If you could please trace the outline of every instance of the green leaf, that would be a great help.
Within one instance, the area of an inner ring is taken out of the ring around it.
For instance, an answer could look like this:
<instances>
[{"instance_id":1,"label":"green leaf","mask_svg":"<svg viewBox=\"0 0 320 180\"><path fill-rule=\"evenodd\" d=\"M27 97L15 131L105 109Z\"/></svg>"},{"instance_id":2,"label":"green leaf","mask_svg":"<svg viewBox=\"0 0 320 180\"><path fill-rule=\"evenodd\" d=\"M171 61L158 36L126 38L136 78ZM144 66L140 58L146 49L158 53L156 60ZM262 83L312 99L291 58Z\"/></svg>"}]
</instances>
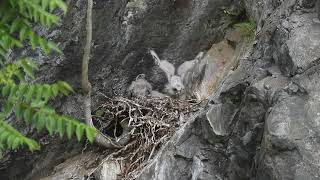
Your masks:
<instances>
[{"instance_id":1,"label":"green leaf","mask_svg":"<svg viewBox=\"0 0 320 180\"><path fill-rule=\"evenodd\" d=\"M23 41L27 39L30 33L29 32L27 27L22 27L19 33L19 34L20 41Z\"/></svg>"},{"instance_id":2,"label":"green leaf","mask_svg":"<svg viewBox=\"0 0 320 180\"><path fill-rule=\"evenodd\" d=\"M71 121L70 120L67 124L67 130L66 128L67 132L67 136L70 140L71 139L75 129L74 126L73 122Z\"/></svg>"},{"instance_id":3,"label":"green leaf","mask_svg":"<svg viewBox=\"0 0 320 180\"><path fill-rule=\"evenodd\" d=\"M33 113L31 109L32 108L27 108L24 112L23 116L25 121L28 125L32 123L33 117Z\"/></svg>"},{"instance_id":4,"label":"green leaf","mask_svg":"<svg viewBox=\"0 0 320 180\"><path fill-rule=\"evenodd\" d=\"M59 93L59 88L58 84L54 84L51 86L51 90L54 97L56 97Z\"/></svg>"},{"instance_id":5,"label":"green leaf","mask_svg":"<svg viewBox=\"0 0 320 180\"><path fill-rule=\"evenodd\" d=\"M35 86L31 86L28 88L28 92L26 94L25 98L27 102L30 102L32 100L34 93L36 90Z\"/></svg>"},{"instance_id":6,"label":"green leaf","mask_svg":"<svg viewBox=\"0 0 320 180\"><path fill-rule=\"evenodd\" d=\"M21 64L25 73L30 77L33 79L35 78L32 66L30 65L28 61L21 61Z\"/></svg>"},{"instance_id":7,"label":"green leaf","mask_svg":"<svg viewBox=\"0 0 320 180\"><path fill-rule=\"evenodd\" d=\"M62 138L65 132L65 128L66 126L65 121L64 121L60 118L58 118L57 121L57 126L60 137Z\"/></svg>"},{"instance_id":8,"label":"green leaf","mask_svg":"<svg viewBox=\"0 0 320 180\"><path fill-rule=\"evenodd\" d=\"M35 61L29 58L25 58L24 61L28 62L27 63L33 70L38 69L38 67L36 63L34 62Z\"/></svg>"},{"instance_id":9,"label":"green leaf","mask_svg":"<svg viewBox=\"0 0 320 180\"><path fill-rule=\"evenodd\" d=\"M41 108L42 112L49 114L55 114L55 110L47 106L43 107L42 110Z\"/></svg>"},{"instance_id":10,"label":"green leaf","mask_svg":"<svg viewBox=\"0 0 320 180\"><path fill-rule=\"evenodd\" d=\"M22 44L19 40L13 39L12 40L12 46L11 47L15 46L20 48L24 46Z\"/></svg>"},{"instance_id":11,"label":"green leaf","mask_svg":"<svg viewBox=\"0 0 320 180\"><path fill-rule=\"evenodd\" d=\"M12 149L17 149L17 148L21 143L21 142L20 138L16 137L15 138L13 141L12 145Z\"/></svg>"},{"instance_id":12,"label":"green leaf","mask_svg":"<svg viewBox=\"0 0 320 180\"><path fill-rule=\"evenodd\" d=\"M31 102L31 107L36 108L40 108L45 106L46 105L46 101L40 101L39 100Z\"/></svg>"},{"instance_id":13,"label":"green leaf","mask_svg":"<svg viewBox=\"0 0 320 180\"><path fill-rule=\"evenodd\" d=\"M82 124L78 124L76 128L76 134L78 141L81 141L82 138L84 133L84 128L85 128Z\"/></svg>"},{"instance_id":14,"label":"green leaf","mask_svg":"<svg viewBox=\"0 0 320 180\"><path fill-rule=\"evenodd\" d=\"M5 127L4 126L0 126L0 135L5 131Z\"/></svg>"},{"instance_id":15,"label":"green leaf","mask_svg":"<svg viewBox=\"0 0 320 180\"><path fill-rule=\"evenodd\" d=\"M52 0L43 0L41 1L42 5L41 3L43 9L47 10L48 6L49 8L49 2Z\"/></svg>"},{"instance_id":16,"label":"green leaf","mask_svg":"<svg viewBox=\"0 0 320 180\"><path fill-rule=\"evenodd\" d=\"M15 136L13 135L9 135L7 139L7 142L6 142L9 148L13 149L13 145L15 138Z\"/></svg>"},{"instance_id":17,"label":"green leaf","mask_svg":"<svg viewBox=\"0 0 320 180\"><path fill-rule=\"evenodd\" d=\"M65 13L67 12L67 7L66 3L61 0L55 0L57 6Z\"/></svg>"},{"instance_id":18,"label":"green leaf","mask_svg":"<svg viewBox=\"0 0 320 180\"><path fill-rule=\"evenodd\" d=\"M10 38L8 37L10 36L3 36L1 40L2 40L3 47L6 49L10 49L11 45L11 43L12 43Z\"/></svg>"},{"instance_id":19,"label":"green leaf","mask_svg":"<svg viewBox=\"0 0 320 180\"><path fill-rule=\"evenodd\" d=\"M90 143L93 143L94 142L94 138L96 134L96 133L95 129L91 128L87 128L85 129L86 131L86 136Z\"/></svg>"},{"instance_id":20,"label":"green leaf","mask_svg":"<svg viewBox=\"0 0 320 180\"><path fill-rule=\"evenodd\" d=\"M10 135L8 131L6 131L0 134L0 142L2 142L6 141L9 135Z\"/></svg>"},{"instance_id":21,"label":"green leaf","mask_svg":"<svg viewBox=\"0 0 320 180\"><path fill-rule=\"evenodd\" d=\"M0 59L5 59L7 57L7 53L6 50L2 49L0 45ZM5 65L3 64L1 60L1 66Z\"/></svg>"},{"instance_id":22,"label":"green leaf","mask_svg":"<svg viewBox=\"0 0 320 180\"><path fill-rule=\"evenodd\" d=\"M13 103L9 101L6 101L4 105L4 113L7 115L11 114L13 107Z\"/></svg>"},{"instance_id":23,"label":"green leaf","mask_svg":"<svg viewBox=\"0 0 320 180\"><path fill-rule=\"evenodd\" d=\"M4 88L3 86L2 93L3 96L8 96L10 92L11 86L12 85L7 84Z\"/></svg>"},{"instance_id":24,"label":"green leaf","mask_svg":"<svg viewBox=\"0 0 320 180\"><path fill-rule=\"evenodd\" d=\"M63 81L59 81L57 82L60 92L61 92L65 95L67 95L71 92L73 92L73 90L70 85Z\"/></svg>"},{"instance_id":25,"label":"green leaf","mask_svg":"<svg viewBox=\"0 0 320 180\"><path fill-rule=\"evenodd\" d=\"M57 45L51 42L49 42L48 45L49 48L54 51L60 54L62 54L62 52Z\"/></svg>"},{"instance_id":26,"label":"green leaf","mask_svg":"<svg viewBox=\"0 0 320 180\"><path fill-rule=\"evenodd\" d=\"M22 110L24 110L23 105L22 103L18 103L16 106L16 110L15 113L16 111L16 116L18 119L22 119L24 111Z\"/></svg>"},{"instance_id":27,"label":"green leaf","mask_svg":"<svg viewBox=\"0 0 320 180\"><path fill-rule=\"evenodd\" d=\"M55 1L50 1L49 6L49 11L51 12L56 9L57 5L56 5Z\"/></svg>"},{"instance_id":28,"label":"green leaf","mask_svg":"<svg viewBox=\"0 0 320 180\"><path fill-rule=\"evenodd\" d=\"M46 20L45 16L41 16L41 14L39 18L40 18L40 24L46 24ZM40 45L41 47L41 43L40 41Z\"/></svg>"},{"instance_id":29,"label":"green leaf","mask_svg":"<svg viewBox=\"0 0 320 180\"><path fill-rule=\"evenodd\" d=\"M53 96L52 93L50 85L46 84L43 86L43 97L45 100L46 101L47 101Z\"/></svg>"},{"instance_id":30,"label":"green leaf","mask_svg":"<svg viewBox=\"0 0 320 180\"><path fill-rule=\"evenodd\" d=\"M43 86L40 85L36 85L36 101L41 101L42 100L43 92Z\"/></svg>"},{"instance_id":31,"label":"green leaf","mask_svg":"<svg viewBox=\"0 0 320 180\"><path fill-rule=\"evenodd\" d=\"M39 150L40 148L40 146L36 141L28 139L28 140L25 141L25 142L28 146L30 151Z\"/></svg>"},{"instance_id":32,"label":"green leaf","mask_svg":"<svg viewBox=\"0 0 320 180\"><path fill-rule=\"evenodd\" d=\"M29 36L30 40L30 43L33 50L37 47L38 44L39 46L39 40L37 35L35 35L32 31L32 34L31 32Z\"/></svg>"},{"instance_id":33,"label":"green leaf","mask_svg":"<svg viewBox=\"0 0 320 180\"><path fill-rule=\"evenodd\" d=\"M41 132L45 126L46 125L46 121L45 118L46 118L44 114L40 112L39 112L35 115L36 121L36 125L35 123L36 127L36 130L37 128L38 132Z\"/></svg>"},{"instance_id":34,"label":"green leaf","mask_svg":"<svg viewBox=\"0 0 320 180\"><path fill-rule=\"evenodd\" d=\"M52 119L54 118L50 115L47 116L46 126L47 130L48 130L50 135L52 135L54 131L56 128L56 119Z\"/></svg>"},{"instance_id":35,"label":"green leaf","mask_svg":"<svg viewBox=\"0 0 320 180\"><path fill-rule=\"evenodd\" d=\"M40 38L39 40L39 44L40 46L48 56L49 52L50 54L50 48L48 44L44 39Z\"/></svg>"},{"instance_id":36,"label":"green leaf","mask_svg":"<svg viewBox=\"0 0 320 180\"><path fill-rule=\"evenodd\" d=\"M20 86L18 86L14 84L11 86L10 93L10 95L8 96L12 97L16 96L17 91L19 87Z\"/></svg>"},{"instance_id":37,"label":"green leaf","mask_svg":"<svg viewBox=\"0 0 320 180\"><path fill-rule=\"evenodd\" d=\"M19 81L24 82L25 80L25 76L24 71L20 70L16 72L15 75L19 80Z\"/></svg>"},{"instance_id":38,"label":"green leaf","mask_svg":"<svg viewBox=\"0 0 320 180\"><path fill-rule=\"evenodd\" d=\"M20 84L18 89L17 92L19 95L19 96L23 96L27 91L28 89L28 85L26 84Z\"/></svg>"}]
</instances>

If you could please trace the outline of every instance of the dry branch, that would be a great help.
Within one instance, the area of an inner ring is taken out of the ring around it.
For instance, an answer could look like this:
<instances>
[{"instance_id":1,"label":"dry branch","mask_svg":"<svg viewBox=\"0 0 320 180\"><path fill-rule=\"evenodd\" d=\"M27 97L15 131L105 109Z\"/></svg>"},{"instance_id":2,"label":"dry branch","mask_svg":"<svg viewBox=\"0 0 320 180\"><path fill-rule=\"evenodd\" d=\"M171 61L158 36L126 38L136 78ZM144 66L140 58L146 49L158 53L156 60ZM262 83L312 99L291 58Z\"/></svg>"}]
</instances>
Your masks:
<instances>
[{"instance_id":1,"label":"dry branch","mask_svg":"<svg viewBox=\"0 0 320 180\"><path fill-rule=\"evenodd\" d=\"M92 16L93 0L88 0L87 8L86 27L86 43L84 49L84 54L82 64L82 87L84 95L84 111L86 124L92 127L94 127L94 125L92 121L91 112L91 85L89 81L88 74L88 69L90 58L90 54L92 39ZM100 145L107 148L119 148L126 144L126 141L116 142L115 142L109 137L100 132L99 131L95 138L95 142Z\"/></svg>"}]
</instances>

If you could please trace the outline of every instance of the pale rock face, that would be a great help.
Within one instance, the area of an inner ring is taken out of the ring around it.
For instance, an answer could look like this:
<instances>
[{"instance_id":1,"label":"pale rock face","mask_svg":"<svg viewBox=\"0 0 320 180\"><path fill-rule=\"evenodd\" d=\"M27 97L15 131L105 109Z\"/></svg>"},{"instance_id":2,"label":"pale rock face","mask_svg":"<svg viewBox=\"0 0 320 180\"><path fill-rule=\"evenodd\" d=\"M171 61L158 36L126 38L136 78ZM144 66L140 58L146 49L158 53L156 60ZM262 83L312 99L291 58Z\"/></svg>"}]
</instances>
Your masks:
<instances>
[{"instance_id":1,"label":"pale rock face","mask_svg":"<svg viewBox=\"0 0 320 180\"><path fill-rule=\"evenodd\" d=\"M95 172L95 177L100 180L115 180L119 179L119 175L121 172L121 165L116 161L109 160L104 162L103 163L100 168L97 172L96 174Z\"/></svg>"}]
</instances>

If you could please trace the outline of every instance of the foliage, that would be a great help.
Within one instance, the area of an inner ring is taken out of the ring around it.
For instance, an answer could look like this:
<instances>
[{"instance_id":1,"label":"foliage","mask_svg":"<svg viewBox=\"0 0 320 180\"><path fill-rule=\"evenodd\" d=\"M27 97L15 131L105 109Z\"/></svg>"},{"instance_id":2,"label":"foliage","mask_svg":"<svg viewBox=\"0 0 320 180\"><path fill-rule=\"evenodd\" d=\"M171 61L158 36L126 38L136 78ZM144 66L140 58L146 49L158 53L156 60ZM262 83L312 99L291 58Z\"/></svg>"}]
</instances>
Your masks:
<instances>
[{"instance_id":1,"label":"foliage","mask_svg":"<svg viewBox=\"0 0 320 180\"><path fill-rule=\"evenodd\" d=\"M256 23L252 20L247 20L247 21L236 23L232 26L235 28L236 32L237 31L243 35L249 40L253 40L255 35L256 27Z\"/></svg>"},{"instance_id":2,"label":"foliage","mask_svg":"<svg viewBox=\"0 0 320 180\"><path fill-rule=\"evenodd\" d=\"M243 1L241 1L240 6L240 8L229 8L231 9L226 8L222 9L224 14L228 17L225 24L226 24L226 27L232 27L238 32L242 35L248 40L251 41L254 39L256 30L256 22L248 17L245 6L244 7L245 2Z\"/></svg>"},{"instance_id":3,"label":"foliage","mask_svg":"<svg viewBox=\"0 0 320 180\"><path fill-rule=\"evenodd\" d=\"M7 59L9 50L13 48L23 48L26 44L31 45L32 49L39 47L47 54L53 51L60 53L59 48L53 43L46 40L35 32L32 27L35 23L47 27L51 27L59 22L60 18L53 13L62 10L65 14L67 10L67 4L62 0L2 0L0 3L0 58L1 62L0 73L0 102L1 106L0 119L0 152L7 149L16 149L22 146L26 146L32 151L40 149L39 144L35 141L26 137L5 121L14 115L18 119L23 120L26 124L35 127L40 133L43 129L47 129L51 135L57 132L62 137L65 133L69 139L75 134L79 142L84 135L92 142L96 133L95 129L87 126L71 117L58 114L48 103L59 95L67 95L73 92L72 88L65 82L61 81L53 84L29 83L35 78L34 71L37 70L37 65L30 59L26 58L22 58L12 63L7 63L5 60Z\"/></svg>"}]
</instances>

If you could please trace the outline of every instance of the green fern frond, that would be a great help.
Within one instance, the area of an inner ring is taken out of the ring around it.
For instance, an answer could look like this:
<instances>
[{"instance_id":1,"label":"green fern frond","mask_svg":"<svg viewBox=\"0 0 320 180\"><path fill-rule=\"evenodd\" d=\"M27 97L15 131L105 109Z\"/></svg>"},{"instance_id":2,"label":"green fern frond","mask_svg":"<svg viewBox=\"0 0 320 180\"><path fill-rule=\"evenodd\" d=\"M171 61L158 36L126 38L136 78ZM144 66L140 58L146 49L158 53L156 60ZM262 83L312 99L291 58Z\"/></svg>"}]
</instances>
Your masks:
<instances>
[{"instance_id":1,"label":"green fern frond","mask_svg":"<svg viewBox=\"0 0 320 180\"><path fill-rule=\"evenodd\" d=\"M3 86L1 90L2 96L7 98L5 105L2 111L2 115L9 116L13 111L18 119L22 119L28 124L34 125L37 130L41 131L45 128L51 133L49 134L58 133L62 136L66 133L68 136L70 139L74 133L77 138L80 142L85 132L87 139L92 143L94 138L95 133L95 129L85 125L85 124L79 122L73 118L66 116L58 115L54 109L46 105L49 100L54 99L57 95L62 94L67 95L73 91L70 85L62 81L58 81L57 83L51 84L30 84L24 83L18 84L10 83Z\"/></svg>"},{"instance_id":2,"label":"green fern frond","mask_svg":"<svg viewBox=\"0 0 320 180\"><path fill-rule=\"evenodd\" d=\"M32 106L35 107L41 107L49 101L57 97L59 94L64 95L69 95L73 90L68 84L62 81L58 81L57 83L51 84L30 84L26 83L16 84L12 83L6 84L1 88L0 89L1 94L2 92L2 96L12 100L20 100L29 103L33 102Z\"/></svg>"},{"instance_id":3,"label":"green fern frond","mask_svg":"<svg viewBox=\"0 0 320 180\"><path fill-rule=\"evenodd\" d=\"M23 46L21 42L17 39L10 35L9 30L7 30L4 26L0 24L0 44L3 49L7 50L14 47L19 47L21 48Z\"/></svg>"},{"instance_id":4,"label":"green fern frond","mask_svg":"<svg viewBox=\"0 0 320 180\"><path fill-rule=\"evenodd\" d=\"M59 17L51 13L55 10L55 9L60 8L64 11L66 11L66 5L63 1L59 0L52 0L48 1L42 0L43 1L31 0L10 0L10 3L13 8L15 8L19 9L19 13L26 17L27 17L35 22L37 22L44 26L46 26L50 27L53 25L58 23L59 19ZM47 11L48 7L50 12Z\"/></svg>"},{"instance_id":5,"label":"green fern frond","mask_svg":"<svg viewBox=\"0 0 320 180\"><path fill-rule=\"evenodd\" d=\"M47 11L49 10L51 12L58 8L62 10L65 14L67 11L67 6L65 2L61 0L44 0L40 1L40 3L43 9Z\"/></svg>"},{"instance_id":6,"label":"green fern frond","mask_svg":"<svg viewBox=\"0 0 320 180\"><path fill-rule=\"evenodd\" d=\"M11 126L4 121L5 120L0 120L0 143L2 147L2 149L17 149L18 147L26 145L29 149L30 151L39 150L40 148L39 144L35 141L31 139L27 138Z\"/></svg>"},{"instance_id":7,"label":"green fern frond","mask_svg":"<svg viewBox=\"0 0 320 180\"><path fill-rule=\"evenodd\" d=\"M55 110L48 105L49 101L60 95L68 95L74 91L66 82L61 81L51 84L28 83L28 80L35 79L34 71L37 70L37 66L32 60L27 58L21 59L13 63L4 63L8 56L8 51L12 48L22 48L25 43L31 45L32 49L39 47L46 53L54 52L61 52L57 45L39 36L33 29L33 24L39 24L43 26L50 27L57 24L60 18L54 14L55 10L61 9L66 14L67 6L64 0L1 0L0 13L0 92L1 96L0 101L1 106L0 119L0 156L7 149L16 149L23 146L27 146L32 151L40 149L39 144L35 141L26 137L4 121L13 115L18 119L22 119L26 124L33 126L39 131L46 129L51 135L57 132L62 138L65 134L69 139L74 136L80 141L84 136L92 143L97 130L82 123L71 117L58 114Z\"/></svg>"},{"instance_id":8,"label":"green fern frond","mask_svg":"<svg viewBox=\"0 0 320 180\"><path fill-rule=\"evenodd\" d=\"M34 78L34 70L38 69L37 68L37 66L31 59L25 58L23 59L21 59L16 62L12 64L8 64L0 70L0 85L3 84L11 84L15 82L15 79L13 78L19 79L20 82L24 82L27 77Z\"/></svg>"},{"instance_id":9,"label":"green fern frond","mask_svg":"<svg viewBox=\"0 0 320 180\"><path fill-rule=\"evenodd\" d=\"M26 103L17 101L7 101L6 106L0 114L0 144L4 145L4 149L15 149L23 145L27 145L31 151L40 149L40 146L33 140L27 138L1 119L8 116L12 112L14 111L17 118L19 119L23 119L27 124L32 125L40 132L44 129L47 129L50 135L57 133L62 137L66 134L70 140L75 134L79 142L84 136L92 143L94 140L95 134L97 133L95 128L90 127L85 124L78 121L71 117L57 114L53 108L46 106L40 108L31 106Z\"/></svg>"},{"instance_id":10,"label":"green fern frond","mask_svg":"<svg viewBox=\"0 0 320 180\"><path fill-rule=\"evenodd\" d=\"M22 44L26 42L31 45L32 49L34 49L37 47L41 47L44 51L47 55L48 54L53 51L60 53L62 53L61 52L54 43L50 42L47 41L32 30L31 25L31 24L28 19L22 18L18 16L14 15L18 12L12 11L7 14L6 13L2 19L6 19L7 20L2 22L6 24L6 25L2 24L2 27L0 23L0 29L7 30L2 33L9 37L9 40L5 39L2 38L1 41L7 46L3 46L5 50L7 50L14 46L21 47L22 47ZM17 38L13 38L13 33ZM9 28L5 27L7 26L11 28ZM1 14L0 17L1 19Z\"/></svg>"},{"instance_id":11,"label":"green fern frond","mask_svg":"<svg viewBox=\"0 0 320 180\"><path fill-rule=\"evenodd\" d=\"M61 52L54 43L47 41L32 30L31 22L39 23L44 26L50 27L57 24L59 22L60 18L53 13L54 10L59 9L65 13L67 11L67 7L66 3L62 0L6 0L0 8L0 60L4 60L8 49L16 46L21 48L26 40L34 50L37 47L41 47L44 51L47 54L53 51L60 53Z\"/></svg>"},{"instance_id":12,"label":"green fern frond","mask_svg":"<svg viewBox=\"0 0 320 180\"><path fill-rule=\"evenodd\" d=\"M79 122L72 117L60 115L56 113L54 109L48 106L36 107L31 106L23 102L16 103L15 112L17 118L22 119L28 124L33 124L40 133L43 129L47 129L50 134L58 133L62 137L65 133L69 139L75 134L79 142L83 137L85 133L87 139L91 142L93 142L96 131L95 129L90 127L83 123Z\"/></svg>"}]
</instances>

